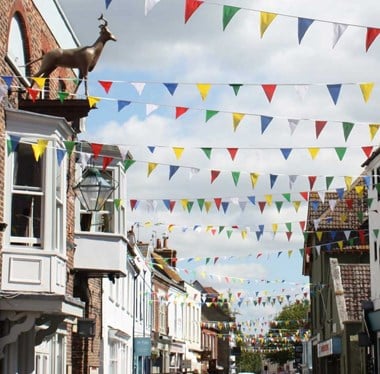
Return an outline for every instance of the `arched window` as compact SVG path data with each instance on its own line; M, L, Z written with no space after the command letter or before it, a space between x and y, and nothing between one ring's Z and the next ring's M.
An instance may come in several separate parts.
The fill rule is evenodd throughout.
M12 19L10 26L8 42L7 51L7 60L16 74L23 78L26 78L26 69L24 65L26 64L25 48L24 41L26 40L24 35L20 16L16 14Z

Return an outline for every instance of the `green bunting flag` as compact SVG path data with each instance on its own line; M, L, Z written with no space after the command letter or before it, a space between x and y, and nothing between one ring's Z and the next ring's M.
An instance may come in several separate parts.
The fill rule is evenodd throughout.
M228 6L227 5L223 6L223 32L231 20L234 16L241 8L232 6Z
M204 121L208 122L207 121L218 113L218 111L212 110L206 110L206 120Z
M132 159L128 159L126 160L125 160L123 164L124 168L124 172L126 172L130 166L132 166L135 162L136 161Z
M345 141L347 141L348 138L354 126L354 123L347 122L343 122L343 129Z

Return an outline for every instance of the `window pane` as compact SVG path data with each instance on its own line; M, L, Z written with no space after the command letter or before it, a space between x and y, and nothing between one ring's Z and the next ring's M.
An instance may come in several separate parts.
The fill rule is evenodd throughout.
M25 194L13 194L12 199L12 210L11 231L11 235L14 236L30 238L40 238L41 226L41 196L37 196Z
M15 159L14 166L14 184L17 188L24 187L35 187L42 188L42 164L43 156L40 157L39 161L36 161L33 152L31 145L27 144L19 143L17 151L14 155Z

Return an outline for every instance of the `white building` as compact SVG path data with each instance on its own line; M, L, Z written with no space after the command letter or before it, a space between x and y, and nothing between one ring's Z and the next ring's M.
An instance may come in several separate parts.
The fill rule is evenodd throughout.
M200 374L201 370L200 354L201 352L201 292L190 284L186 282L185 283L186 300L185 298L184 303L183 335L185 343L185 355L184 359L188 368L192 371L197 370Z

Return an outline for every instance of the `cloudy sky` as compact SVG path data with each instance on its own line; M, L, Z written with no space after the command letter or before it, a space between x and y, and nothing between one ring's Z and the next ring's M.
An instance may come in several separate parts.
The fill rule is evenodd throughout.
M345 187L345 176L356 178L362 171L360 164L366 159L361 146L377 146L378 136L370 137L369 124L380 123L378 105L380 97L379 83L380 38L365 52L366 28L380 26L380 5L374 1L253 1L233 0L220 2L207 1L184 23L185 0L161 0L145 15L144 0L113 0L107 10L104 0L59 0L82 45L91 44L98 35L98 17L102 12L118 41L107 43L98 64L89 77L90 96L102 98L88 118L83 139L128 147L137 162L128 169L128 209L130 199L140 201L136 209L129 212L129 224L134 225L140 241L148 241L153 237L169 236L169 246L177 250L179 274L188 279L198 278L204 285L212 285L223 293L232 292L240 319L257 321L272 317L280 308L279 303L255 306L253 300L291 294L290 300L302 297L308 279L302 276L302 263L299 249L304 246L300 223L306 219L306 203L299 193L310 190L309 176L318 176L313 190L326 191L325 176L334 176L330 189ZM260 11L279 14L260 38ZM241 7L223 31L223 5ZM314 19L299 45L298 39L298 22L300 18ZM334 22L349 25L336 45L332 49ZM343 84L335 106L326 86L331 84ZM364 99L359 86L364 83L375 83L368 103ZM262 84L276 84L277 88L270 103L264 92ZM197 84L212 84L206 98L202 100ZM315 120L328 122L317 139L315 130ZM209 212L199 209L198 200L212 202ZM342 122L355 123L345 140ZM179 83L172 96L162 83ZM108 95L97 80L113 82ZM164 204L164 199L177 202L171 213ZM240 123L233 125L233 113L244 113ZM195 202L190 212L181 206L184 200ZM336 148L347 148L343 160L338 159ZM176 120L176 107L190 108ZM256 186L252 187L250 173L260 174ZM219 198L225 203L226 212L213 203ZM262 121L267 117L274 117L263 132ZM182 156L177 159L173 147L184 148ZM147 177L148 163L156 163L157 167ZM219 112L206 122L205 115L210 110ZM233 161L227 148L239 148ZM236 95L229 84L243 84ZM170 166L180 167L169 181ZM211 158L206 157L201 148L212 148ZM211 170L221 171L211 184ZM118 112L118 105L126 101L132 102ZM265 227L259 241L255 232ZM240 177L235 186L232 171ZM266 203L262 213L257 202ZM320 152L310 157L315 147ZM289 203L283 195L291 194ZM289 241L285 231L292 231ZM290 177L296 180L290 188ZM248 198L254 196L255 206ZM290 150L287 160L283 153Z

